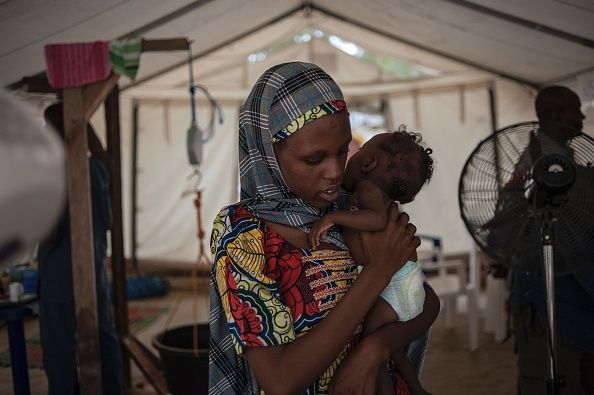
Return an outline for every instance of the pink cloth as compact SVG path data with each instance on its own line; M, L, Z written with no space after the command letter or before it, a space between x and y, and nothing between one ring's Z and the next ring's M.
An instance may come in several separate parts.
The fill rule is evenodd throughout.
M55 88L75 87L106 79L109 75L111 71L111 65L109 59L109 42L105 41L97 41L95 42L59 44L52 44L46 45L44 49L47 68L47 75L50 85Z

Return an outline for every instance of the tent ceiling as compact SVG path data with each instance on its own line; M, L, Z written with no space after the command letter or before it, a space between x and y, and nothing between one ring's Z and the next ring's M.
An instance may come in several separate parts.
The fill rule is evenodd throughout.
M443 0L379 0L371 2L362 2L355 0L344 0L339 3L328 0L319 0L314 3L333 14L343 18L375 29L414 45L470 63L479 67L523 80L540 84L591 68L594 64L594 49L569 41L498 18ZM591 22L594 18L594 12L566 4L563 10L563 27L570 25L575 17L590 40L594 38L594 29ZM530 1L522 2L522 9L516 9L517 14L526 19L535 18L530 14L533 8L546 8L560 3L552 0ZM588 14L590 23L586 23L583 14ZM490 5L498 1L489 1Z
M385 35L381 40L396 39L407 44L412 57L423 50L535 85L557 80L594 68L594 49L557 34L559 32L584 39L587 45L594 41L594 7L590 0L459 0L343 0L339 2L330 0L315 0L308 3L315 9L331 15L342 23L348 22L373 32ZM43 0L13 1L0 2L0 79L6 83L16 82L24 75L31 75L44 69L43 45L54 42L105 40L114 39L148 25L142 32L145 37L186 36L194 40L193 49L195 55L205 54L294 13L304 2L297 0L268 1L264 0L171 0L166 2L155 0L92 0L81 2L74 0L56 0L49 3ZM181 64L183 56L178 53L144 54L139 81ZM377 45L388 51L396 51L400 45L391 40ZM531 28L530 22L547 27L544 32ZM523 24L505 19L506 14L528 23ZM482 12L468 4L484 7L495 12ZM411 44L419 49L414 51L410 49Z
M594 12L594 3L590 0L524 0L520 1L514 0L472 0L473 3L510 15L514 15L535 23L579 36L592 39L594 36L594 26L592 19Z
M381 35L316 12L309 14L300 12L269 25L232 43L195 60L193 64L195 79L199 84L206 86L218 100L243 101L256 80L263 72L274 64L294 60L310 61L319 64L337 80L347 96L353 97L386 95L422 89L429 89L476 84L491 80L493 75L395 41ZM126 95L146 99L187 99L188 72L186 64L126 90ZM358 45L383 59L400 59L406 68L420 66L432 69L437 74L429 77L412 79L401 79L372 62L373 56L360 58L348 55L330 44L328 39L333 35L338 35L343 39ZM320 29L320 39L311 34L308 42L295 43L293 38L305 31L311 32ZM248 54L267 52L266 58L252 63L247 61Z
M126 34L138 27L189 4L192 0L133 0L129 1L115 0L88 1L68 0L57 0L53 1L41 0L13 1L0 2L0 80L6 83L18 81L23 76L37 73L44 69L43 46L49 43L81 41L110 40Z

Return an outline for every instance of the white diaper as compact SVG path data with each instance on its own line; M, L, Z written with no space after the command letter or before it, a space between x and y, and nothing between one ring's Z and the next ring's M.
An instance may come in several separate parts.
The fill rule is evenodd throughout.
M425 277L418 262L407 261L400 270L395 273L389 283L380 296L389 303L397 314L400 321L405 322L417 316L422 311L425 297L425 293L423 285L425 281ZM359 273L363 267L359 266Z
M423 285L425 277L418 262L408 261L400 270L395 273L390 282L381 294L381 295L392 307L398 315L400 321L405 322L419 315L422 311L425 297L425 293Z

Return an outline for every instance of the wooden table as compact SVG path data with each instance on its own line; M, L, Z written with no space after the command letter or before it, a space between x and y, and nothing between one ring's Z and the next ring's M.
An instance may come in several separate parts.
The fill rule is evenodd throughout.
M0 321L7 321L10 352L12 375L14 391L14 395L29 395L30 391L28 370L26 345L25 341L23 319L29 316L33 315L32 303L36 301L35 295L26 295L23 299L16 303L5 302L0 304Z

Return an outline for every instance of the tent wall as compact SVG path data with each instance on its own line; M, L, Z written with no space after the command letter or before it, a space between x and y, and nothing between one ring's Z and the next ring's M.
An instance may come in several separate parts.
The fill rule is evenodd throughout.
M426 143L433 148L436 167L432 182L421 191L416 201L406 206L420 232L443 237L445 252L452 253L469 250L470 240L459 214L457 192L459 175L467 157L477 144L491 133L487 84L462 89L458 87L437 91L419 92L416 98L412 93L393 96L388 99L391 123L396 126L404 122L413 130L420 130ZM191 172L186 156L186 131L190 121L189 104L182 102L141 102L139 114L140 122L138 163L138 258L145 259L193 263L197 252L195 208L191 196L182 197L182 192L192 185L187 179ZM212 220L220 208L237 200L237 128L239 103L224 105L225 119L224 125L217 125L214 139L206 145L201 186L204 190L203 205L203 227L209 237ZM534 119L532 107L533 92L512 82L498 81L495 87L498 99L499 125ZM130 183L130 103L124 96L122 110L124 173L124 186L127 236L129 235ZM204 124L209 114L203 111L204 105L199 104L199 123Z
M194 193L184 193L194 188L196 178L190 178L193 170L188 163L186 145L186 133L190 123L189 102L145 102L139 101L139 115L137 181L137 257L142 260L191 263L195 262L198 252L196 213L194 205ZM237 200L237 139L238 105L223 106L225 118L222 125L217 124L214 137L205 145L201 180L197 187L202 191L202 220L207 249L213 219L222 207ZM125 245L127 258L131 255L131 229L132 101L124 94L121 101L122 145L122 169ZM198 125L204 126L209 116L204 103L198 102ZM103 122L100 112L91 120L98 130L103 130Z
M492 132L489 109L488 82L463 88L454 86L447 89L400 93L388 97L390 124L394 126L404 123L409 129L421 131L426 144L434 149L435 171L432 182L421 191L415 202L405 206L421 233L442 236L446 254L468 251L471 241L459 214L458 201L458 180L465 161L477 144ZM190 121L189 103L180 101L140 102L138 193L138 257L144 259L183 262L193 262L197 252L195 211L191 196L182 197L183 191L192 185L187 179L191 171L186 158L186 131ZM237 200L237 127L239 102L224 104L225 123L217 126L214 140L205 145L204 175L200 186L204 189L203 206L203 226L208 238L213 218L221 207ZM533 104L535 92L530 88L502 79L493 81L497 102L497 123L499 128L515 123L535 119ZM122 133L124 201L126 237L130 235L130 192L131 102L126 93L122 99ZM564 83L582 94L585 82L574 78ZM204 112L204 103L199 103L199 123L203 125L209 115ZM586 114L593 110L587 96L583 96ZM586 132L594 130L594 116L585 125ZM96 124L101 131L102 116L98 112ZM169 134L165 123L168 106ZM125 240L129 255L130 240Z
M58 0L50 4L36 0L27 2L0 2L0 31L5 33L0 40L0 79L6 83L16 82L24 75L44 70L43 45L48 43L113 39L134 31L147 37L185 36L192 39L196 80L207 86L225 107L225 124L217 126L216 138L206 145L201 186L204 190L203 229L209 234L211 220L221 207L237 199L237 112L255 78L271 65L282 61L307 60L319 63L338 81L346 96L359 102L381 98L389 103L390 126L404 123L423 132L425 140L435 150L436 168L434 179L408 209L421 232L443 236L446 253L467 250L469 240L459 215L456 186L464 161L479 141L492 133L487 88L495 75L505 75L532 85L551 83L593 69L594 26L591 22L594 9L586 0L559 1L555 0L472 0L476 4L544 26L544 30L450 1L433 0L311 1L286 0L277 2L262 0L173 1L131 0L126 2L90 0L80 7L69 0ZM192 196L181 196L191 185L185 144L190 115L187 99L187 70L183 53L145 53L135 85L123 93L121 101L122 153L126 254L130 255L131 199L131 110L133 97L140 101L137 213L138 217L138 258L193 262L197 254L196 219ZM248 54L265 51L309 28L321 29L327 34L335 34L377 54L408 61L439 72L427 79L401 81L368 61L351 57L318 40L271 51L264 61L246 64ZM499 127L534 118L532 89L503 79L494 83L497 100L497 123ZM568 79L567 84L592 103L593 79ZM594 107L590 104L585 130L594 130ZM104 131L101 111L92 119L98 131ZM200 111L199 119L202 124L208 115ZM169 100L167 112L163 100Z
M193 191L195 179L187 180L193 172L188 164L186 145L186 133L191 120L187 105L140 105L139 119L138 170L138 255L140 259L149 257L171 260L195 261L198 253L196 230L196 215L193 192L184 196L184 192ZM230 143L236 141L237 108L225 108L226 124L218 126L213 139L205 145L202 175L199 188L203 190L202 216L204 229L208 238L210 234L212 220L223 205L228 204L236 199L236 175L237 163L236 144ZM197 114L201 124L206 124L207 114L202 105ZM169 116L165 117L165 111L169 111Z
M426 145L434 150L435 169L431 182L423 188L412 203L404 206L404 210L409 213L419 232L442 237L445 253L469 251L471 240L460 216L458 201L458 183L461 172L467 158L479 142L491 134L491 118L489 107L488 85L471 88L453 88L440 92L426 93L420 92L416 95L396 96L389 101L393 125L406 124L409 130L420 131ZM514 83L498 80L495 84L498 123L500 127L513 123L535 119L532 108L533 96L532 91Z

